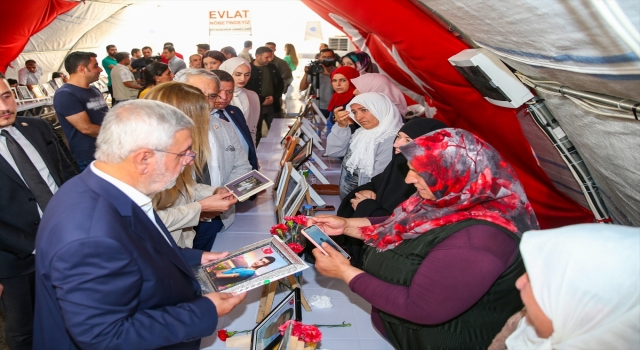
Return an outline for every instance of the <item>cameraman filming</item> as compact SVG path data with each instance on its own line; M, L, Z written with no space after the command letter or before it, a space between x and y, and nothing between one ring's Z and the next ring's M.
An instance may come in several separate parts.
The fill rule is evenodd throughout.
M336 68L335 65L336 63L334 51L330 49L322 49L320 53L318 60L313 62L305 67L305 72L300 84L300 91L306 90L313 81L313 79L319 79L319 92L315 92L319 95L320 99L316 101L318 107L324 115L325 117L329 117L328 104L334 92L331 83L330 73ZM313 74L310 71L310 67L320 65L323 69L321 73L317 74Z

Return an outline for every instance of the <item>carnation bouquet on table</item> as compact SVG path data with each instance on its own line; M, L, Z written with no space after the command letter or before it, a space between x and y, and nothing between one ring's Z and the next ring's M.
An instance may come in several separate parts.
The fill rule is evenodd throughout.
M299 215L295 216L284 216L284 223L279 223L273 226L270 231L271 235L276 235L289 246L289 248L297 254L301 254L303 252L306 242L304 237L301 232L301 231L305 226L308 219L303 215Z

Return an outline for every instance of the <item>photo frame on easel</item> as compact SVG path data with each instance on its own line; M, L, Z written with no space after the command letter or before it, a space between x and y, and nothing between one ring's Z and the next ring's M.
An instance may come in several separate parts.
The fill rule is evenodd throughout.
M11 87L10 89L13 96L16 101L17 102L21 102L21 99L18 93L16 88L15 87Z
M280 143L284 144L288 138L292 138L296 136L297 136L299 130L302 123L301 118L297 118L290 128L287 132L282 139Z
M305 180L297 182L298 183L291 193L287 198L282 208L282 220L286 216L294 216L301 206L303 201L307 195L308 190L309 186Z
M285 143L285 147L283 148L283 152L280 161L280 166L282 167L291 158L295 151L296 147L299 143L300 139L296 137L292 137Z
M25 101L28 100L32 100L35 98L34 97L28 87L26 86L19 85L17 88L17 90L21 100Z
M284 193L286 193L288 182L291 175L292 168L292 164L288 161L280 170L277 175L275 179L274 186L274 195L275 195L274 199L276 204L280 203L282 199Z
M33 94L36 99L42 99L46 97L46 96L42 89L39 85L32 85L32 90L31 90Z
M279 304L275 306L253 330L251 334L251 350L258 350L275 349L282 338L279 327L287 321L291 320L302 321L301 302L301 292L299 288L295 288L292 292L287 295Z
M313 148L313 143L311 142L307 142L303 147L299 149L296 153L292 155L290 160L294 169L299 170L300 167L311 157Z
M53 97L54 93L55 95L55 90L52 88L50 84L46 83L44 84L41 85L41 86L43 90L46 94L49 97Z

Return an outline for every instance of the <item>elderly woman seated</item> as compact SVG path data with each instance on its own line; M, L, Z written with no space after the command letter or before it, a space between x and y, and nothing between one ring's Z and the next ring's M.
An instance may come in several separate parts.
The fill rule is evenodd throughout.
M336 123L327 138L326 156L339 157L344 157L340 179L340 198L342 199L355 188L370 181L372 177L382 172L390 161L392 156L393 143L396 135L402 124L402 119L397 109L387 96L377 93L364 93L354 98L347 106L347 110L338 112L335 117ZM349 120L353 120L362 127L352 134L349 125Z
M538 228L538 223L515 172L493 147L466 131L448 128L435 131L412 141L400 149L407 159L410 170L405 180L416 187L417 193L397 207L388 219L342 218L335 216L320 216L309 219L311 224L316 224L329 235L343 234L362 239L367 246L364 255L363 271L351 266L348 260L325 244L326 256L314 249L317 270L323 275L342 279L356 293L372 304L372 323L398 349L459 349L486 348L508 318L523 306L513 285L525 269L518 253L518 244L522 232Z
M515 282L526 308L526 315L506 341L507 349L637 349L640 345L640 229L615 225L581 224L556 229L526 232L519 247L527 272Z

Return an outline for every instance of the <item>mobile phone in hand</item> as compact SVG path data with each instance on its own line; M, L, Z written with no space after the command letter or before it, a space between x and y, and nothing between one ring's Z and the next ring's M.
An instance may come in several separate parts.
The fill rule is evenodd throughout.
M304 236L318 248L323 254L328 255L328 254L322 247L322 243L325 242L329 244L333 248L337 251L341 253L346 259L350 259L349 255L316 225L312 225L301 230Z

